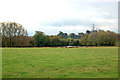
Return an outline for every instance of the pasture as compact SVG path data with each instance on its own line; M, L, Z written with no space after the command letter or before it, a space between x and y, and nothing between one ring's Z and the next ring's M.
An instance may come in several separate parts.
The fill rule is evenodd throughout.
M95 47L91 48L2 48L2 66L3 72L2 70L3 76L2 74L3 78L117 78L118 76L118 48L116 47Z

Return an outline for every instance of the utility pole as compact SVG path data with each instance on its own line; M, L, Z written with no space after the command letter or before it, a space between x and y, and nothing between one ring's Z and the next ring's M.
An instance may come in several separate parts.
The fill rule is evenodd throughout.
M93 23L93 25L92 34L94 34L94 30L95 28Z
M93 32L94 30L95 28L93 23L93 25Z
M95 46L95 37L94 33L95 27L94 28L95 25L93 23L92 35L93 46L94 44Z

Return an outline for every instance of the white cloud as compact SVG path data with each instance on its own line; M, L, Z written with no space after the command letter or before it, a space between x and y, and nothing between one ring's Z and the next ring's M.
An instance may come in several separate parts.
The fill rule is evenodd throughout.
M111 26L110 28L106 27L101 29L109 28L108 29L117 30L113 26L117 26L117 19L113 17L115 16L113 15L112 14L113 18L112 19L106 18L104 17L109 17L111 16L110 13L105 10L107 9L111 10L112 6L111 5L107 6L107 8L104 6L104 8L96 7L95 5L91 5L90 1L91 2L95 2L95 4L101 4L98 2L116 2L116 5L118 0L81 0L0 0L0 22L5 21L14 21L23 25L28 31L30 35L33 35L35 31L36 30L40 30L46 33L47 34L55 34L59 32L57 31L61 31L68 32L68 33L73 32L77 33L79 32L83 32L87 29L91 29L89 26L81 25L80 24L76 25L73 26L73 25L62 26L60 27L48 25L47 26L43 26L42 24L53 23L54 25L54 22L64 20L64 19L71 20L77 20L86 21L86 25L88 23L92 24L94 23L100 26ZM83 1L87 2L86 4L82 4ZM116 13L117 15L117 11L112 11ZM97 2L99 3L96 3Z
M114 25L118 23L118 19L111 19L99 18L93 18L90 20L97 24L105 25L109 24L110 25Z
M114 31L118 32L118 27L110 26L102 26L100 27L96 27L99 29L107 31L107 30Z
M120 0L85 0L88 1L99 2L118 2Z

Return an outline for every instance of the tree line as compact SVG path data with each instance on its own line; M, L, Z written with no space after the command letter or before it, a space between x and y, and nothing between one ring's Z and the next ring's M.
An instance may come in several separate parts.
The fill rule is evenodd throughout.
M44 32L39 31L35 31L35 34L32 36L28 36L27 30L25 30L23 26L21 24L13 22L4 22L0 23L0 32L2 36L2 47L51 47L68 46L116 46L118 43L118 41L120 34L110 31L98 30L100 31L94 30L91 31L87 30L86 33L78 33L77 35L74 33L70 33L68 36L68 34L61 31L56 35L45 35Z

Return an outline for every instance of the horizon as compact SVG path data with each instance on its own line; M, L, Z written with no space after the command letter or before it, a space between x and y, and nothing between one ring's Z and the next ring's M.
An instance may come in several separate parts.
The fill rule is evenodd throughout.
M75 35L78 35L79 33L83 33L86 34L86 31L92 31L92 30L86 30L85 32L78 32L78 33L70 32L70 33L67 33L69 35L69 34L74 33ZM57 34L51 35L48 34L48 36L54 36L59 34L59 32L63 32L63 33L66 33L66 32L63 32L63 31L58 31L58 33ZM112 32L119 34L119 32L114 32L114 31L111 31ZM103 31L110 31L110 30L103 30ZM47 34L46 34L43 32L46 36ZM30 35L30 36L34 36L34 35ZM97 30L98 31L102 29ZM96 29L95 29L96 30ZM42 31L41 31L42 32ZM29 36L29 35L28 36Z
M5 1L1 1L0 6L1 12L2 10L0 17L0 22L8 22L6 21L16 22L22 24L24 28L28 31L28 35L32 37L35 33L35 31L41 31L45 33L47 35L55 35L59 33L59 31L61 31L68 34L73 33L77 34L82 32L85 33L87 29L88 30L92 30L92 24L95 24L95 28L100 29L105 31L108 30L118 33L118 0L108 0L104 1L104 0L99 1L93 0L83 0L85 1L79 0L43 0L45 1L39 0L25 0L27 1L22 0L18 1L14 0L8 1L10 0L3 0ZM8 5L9 6L4 6L4 5Z

